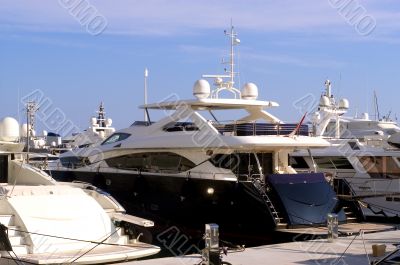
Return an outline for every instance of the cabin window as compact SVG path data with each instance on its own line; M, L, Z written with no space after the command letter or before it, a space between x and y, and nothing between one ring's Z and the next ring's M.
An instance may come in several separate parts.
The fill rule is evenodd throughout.
M239 177L247 177L251 176L256 177L261 174L271 174L273 171L272 157L272 153L235 153L231 154L217 154L212 157L209 161L216 167L228 169L235 173ZM259 168L261 166L261 172L260 172Z
M101 145L103 145L112 144L126 139L131 136L131 134L125 133L115 133L112 135L104 141Z
M369 174L378 174L384 177L388 174L391 174L396 176L400 176L400 169L397 164L395 160L393 160L397 158L387 156L379 157L368 156L364 156L359 158L361 163L365 169Z
M356 142L350 142L348 143L352 150L360 150L360 148Z
M0 156L0 183L7 183L8 181L8 156Z
M221 168L227 169L234 170L239 166L240 159L238 154L215 154L215 155L211 157L209 161L216 167Z
M87 157L79 157L73 156L71 157L64 157L60 158L61 163L64 167L71 168L78 168L83 167L89 164L91 164L90 163Z
M169 173L179 173L187 171L197 166L191 161L184 157L174 153L168 152L161 152L159 153L141 153L131 154L113 158L106 159L106 163L111 167L128 170L135 170L144 172Z
M293 168L300 169L309 169L309 167L307 163L304 158L305 157L295 157L291 156L290 159L290 164Z
M314 160L318 167L322 169L354 169L353 167L346 157L314 157Z

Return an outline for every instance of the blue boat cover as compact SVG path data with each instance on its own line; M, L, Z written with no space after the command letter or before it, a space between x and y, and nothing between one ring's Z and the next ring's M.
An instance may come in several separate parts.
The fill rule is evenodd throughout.
M333 212L338 202L338 199L334 190L325 179L324 175L321 173L309 173L307 174L274 174L268 176L268 180L277 193L281 201L289 219L289 225L295 226L298 225L304 225L325 224L327 220L327 215ZM342 210L338 215L339 221L345 221L346 219L344 212Z

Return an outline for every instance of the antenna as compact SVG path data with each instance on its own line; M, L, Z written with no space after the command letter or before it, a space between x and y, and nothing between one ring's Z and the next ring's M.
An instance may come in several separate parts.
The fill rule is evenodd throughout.
M226 90L234 94L235 98L237 97L241 98L241 91L234 87L235 82L234 81L235 75L237 74L234 70L235 63L234 58L235 54L234 51L234 47L240 44L240 40L237 38L237 34L235 31L231 21L230 31L224 30L224 34L230 38L230 55L229 53L230 58L228 62L222 60L222 64L229 64L229 70L225 69L225 75L203 75L202 78L214 78L214 84L217 88L211 92L211 98L218 98L220 91ZM224 81L223 78L229 78L229 81Z
M240 44L240 40L237 38L237 34L234 29L234 27L231 19L231 25L229 34L225 29L225 35L229 36L230 38L230 62L229 60L230 70L226 72L230 75L230 81L228 84L230 89L231 88L232 88L234 84L234 78L236 73L234 71L234 65L235 67L234 58L235 55L234 50L234 46L238 45Z
M30 139L35 126L35 116L36 112L38 109L38 107L35 101L28 101L26 105L27 125L27 137L26 142L27 158L27 162L29 162L29 153L30 145L29 147L30 141Z
M106 127L105 111L104 110L103 102L101 102L99 108L98 112L97 110L98 116L98 120L97 124L98 123L100 127Z
M17 108L18 122L21 123L21 116L20 111L21 113L20 104L20 88L18 85L17 94L18 92L17 97L18 97L17 100Z
M147 93L148 85L148 75L149 73L147 68L145 68L144 73L144 105L147 105L148 101ZM147 109L145 109L144 112L144 121L146 122L150 121L149 120Z
M330 80L326 80L325 82L326 92L326 96L330 99L332 95L331 92L331 82Z
M377 94L375 89L374 91L374 106L375 116L375 120L379 121L380 120L380 116L379 107Z

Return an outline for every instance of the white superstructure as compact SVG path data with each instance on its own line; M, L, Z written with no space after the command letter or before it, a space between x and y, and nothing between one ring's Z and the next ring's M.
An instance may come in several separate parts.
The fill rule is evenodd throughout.
M370 119L368 114L364 113L359 117L345 117L350 105L347 99L341 99L338 104L331 93L331 86L330 81L326 81L326 92L322 95L317 111L313 114L312 121L313 131L316 135L324 137L332 143L330 147L323 149L313 149L309 152L298 151L293 154L291 165L297 169L301 170L325 172L334 179L346 181L351 189L345 191L337 190L343 197L358 203L367 217L392 217L400 215L400 149L398 149L398 143L400 132L400 127L394 122L387 119L375 120Z

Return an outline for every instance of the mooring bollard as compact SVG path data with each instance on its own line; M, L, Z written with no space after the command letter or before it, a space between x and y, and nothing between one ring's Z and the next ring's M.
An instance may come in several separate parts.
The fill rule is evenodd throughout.
M205 227L205 249L203 253L203 265L221 265L221 261L219 245L219 226L216 224L206 224Z
M338 237L338 218L337 214L336 214L331 213L327 215L327 219L328 237L328 242L334 242Z

